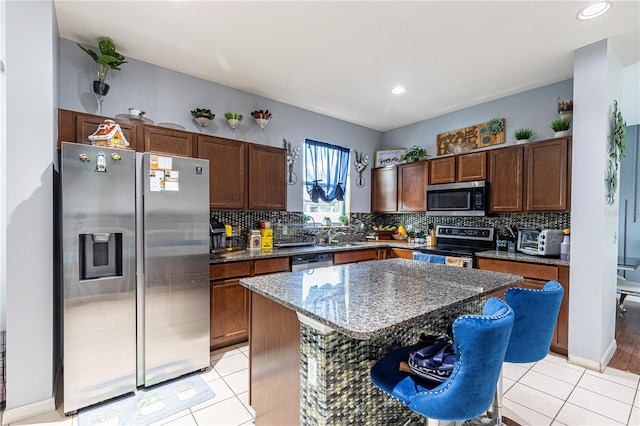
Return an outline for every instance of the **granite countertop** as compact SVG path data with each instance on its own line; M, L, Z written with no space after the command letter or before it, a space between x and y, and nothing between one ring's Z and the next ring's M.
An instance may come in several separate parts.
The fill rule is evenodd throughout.
M383 335L397 328L403 328L453 304L462 302L516 285L524 279L520 276L468 268L460 268L405 259L396 258L371 262L366 262L321 268L311 271L287 272L240 279L241 285L324 325L355 339L364 340Z
M278 248L259 250L241 250L222 253L210 260L211 264L268 258L285 257L303 254L348 251L375 248L394 247L410 249L425 248L426 244L420 244L401 242L396 242L393 240L379 240L375 242L347 242L336 245L317 245L300 247Z
M502 260L522 262L542 264L561 266L570 266L570 262L556 258L552 258L540 256L534 256L521 253L511 253L504 251L488 250L490 251L476 252L477 257L497 259Z

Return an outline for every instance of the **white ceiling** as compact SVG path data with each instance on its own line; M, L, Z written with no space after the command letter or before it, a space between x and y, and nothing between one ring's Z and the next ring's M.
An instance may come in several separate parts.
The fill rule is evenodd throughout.
M298 1L116 1L54 0L61 37L94 46L103 37L111 38L124 56L153 64L374 129L384 131L437 116L466 107L567 79L573 77L573 50L609 37L623 67L640 61L640 1L615 1L610 12L594 21L578 21L574 16L587 1ZM392 95L389 89L398 84L405 85L409 89L404 95Z

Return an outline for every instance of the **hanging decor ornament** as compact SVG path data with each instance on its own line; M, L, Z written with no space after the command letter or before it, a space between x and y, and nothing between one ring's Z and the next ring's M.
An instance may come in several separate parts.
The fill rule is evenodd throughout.
M286 139L283 139L283 146L287 153L287 159L288 175L287 184L294 185L297 181L297 175L293 171L293 167L300 152L300 148L299 146L293 149L291 143L286 141Z
M609 154L607 170L605 178L606 190L606 198L607 204L612 205L615 200L615 194L617 189L618 179L618 167L622 158L626 153L627 142L626 133L626 123L623 118L621 113L618 109L617 100L614 100L613 114L612 131L609 138L608 153Z
M365 183L365 179L362 175L363 171L367 168L368 164L368 155L364 155L362 152L358 153L358 152L354 150L354 154L355 158L354 164L358 173L358 177L356 179L356 183L357 187L363 187Z
M225 118L230 127L233 129L233 137L235 140L235 135L236 129L243 118L243 116L238 113L228 112L224 114Z

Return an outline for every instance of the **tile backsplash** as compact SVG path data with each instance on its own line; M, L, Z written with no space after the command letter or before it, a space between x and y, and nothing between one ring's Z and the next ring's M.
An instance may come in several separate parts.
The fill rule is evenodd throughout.
M428 224L439 225L451 225L475 227L495 227L498 235L506 235L506 227L512 225L518 228L541 228L562 229L570 227L570 213L519 213L494 215L483 217L472 217L464 216L458 217L428 216L423 213L378 214L364 213L351 213L350 218L350 226L338 229L348 234L339 237L340 240L347 241L362 239L371 231L373 225L397 225L401 224L415 231L426 230ZM226 224L240 226L244 242L250 229L258 229L260 220L270 221L273 225L275 241L317 241L326 237L328 228L316 223L314 228L311 222L303 224L303 212L261 211L215 211L211 210L210 215Z

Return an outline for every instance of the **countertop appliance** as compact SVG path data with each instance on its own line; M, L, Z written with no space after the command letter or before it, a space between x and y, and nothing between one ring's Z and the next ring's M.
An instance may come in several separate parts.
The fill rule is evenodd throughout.
M329 266L333 266L333 253L311 253L305 254L292 256L291 260L292 266L292 272L304 270L320 268Z
M208 198L209 168L207 160L159 155L64 142L61 148L62 228L63 272L62 289L64 413L72 413L81 408L134 391L139 386L150 386L209 366L209 202Z
M210 236L211 240L210 245L210 253L212 254L221 252L226 251L226 229L225 225L221 223L218 219L211 218L209 226L210 226Z
M561 244L564 238L564 234L563 230L546 229L521 229L518 231L517 250L525 254L534 255L554 257L559 257L560 253Z
M418 252L462 259L463 267L475 267L476 262L475 257L475 252L490 250L494 248L495 238L495 232L494 228L449 226L438 225L436 228L436 238L437 244L434 246L414 250L414 252Z
M426 204L427 215L440 216L485 216L488 203L488 194L486 182L482 180L480 181L474 181L442 184L428 185L426 192Z

